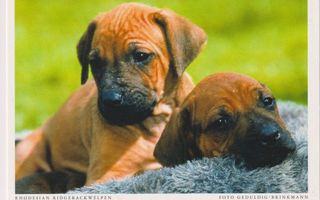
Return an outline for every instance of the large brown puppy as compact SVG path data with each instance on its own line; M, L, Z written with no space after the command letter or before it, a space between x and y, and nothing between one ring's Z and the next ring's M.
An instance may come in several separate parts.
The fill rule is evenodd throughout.
M87 174L86 185L132 175L147 169L154 169L162 166L153 158L154 147L171 115L172 109L178 107L193 87L192 81L183 71L197 55L206 42L206 35L203 30L185 19L168 10L159 9L135 3L128 3L121 5L106 13L99 14L89 25L87 30L82 37L77 47L78 57L82 66L82 84L86 82L88 75L88 65L90 64L94 80L87 83L77 90L45 124L16 146L16 179L40 171L80 172Z
M257 81L249 77L243 75L232 73L217 73L206 78L197 85L185 100L181 107L176 109L159 140L156 146L154 154L156 158L162 165L167 166L176 165L195 158L208 157L215 157L234 156L246 161L248 167L252 168L261 166L278 164L285 158L287 154L295 150L295 144L279 114L275 100L270 90Z

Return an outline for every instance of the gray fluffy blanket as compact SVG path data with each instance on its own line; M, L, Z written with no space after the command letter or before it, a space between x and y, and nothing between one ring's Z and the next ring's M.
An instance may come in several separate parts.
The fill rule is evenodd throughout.
M88 187L83 187L69 192L70 194L85 193L93 193L97 194L106 193L294 193L307 192L308 183L307 174L308 170L307 139L307 107L288 102L279 102L278 105L282 118L286 123L288 128L292 133L297 145L297 151L288 156L288 158L280 164L273 167L258 168L254 170L246 170L243 166L235 165L234 159L228 158L204 158L200 160L194 160L177 166L173 168L165 168L155 171L148 171L141 175L134 177L118 181L115 180L107 183L99 184Z

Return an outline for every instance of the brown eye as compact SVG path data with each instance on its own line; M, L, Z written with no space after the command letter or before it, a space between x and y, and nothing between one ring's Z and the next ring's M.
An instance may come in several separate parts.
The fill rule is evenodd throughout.
M265 108L269 110L273 110L274 108L274 104L275 100L274 99L270 97L267 97L263 99L263 104Z
M145 64L150 60L152 53L136 52L133 55L133 61L137 64Z
M231 123L231 119L228 117L224 116L218 119L214 122L214 126L216 129L223 130L227 129L230 125Z

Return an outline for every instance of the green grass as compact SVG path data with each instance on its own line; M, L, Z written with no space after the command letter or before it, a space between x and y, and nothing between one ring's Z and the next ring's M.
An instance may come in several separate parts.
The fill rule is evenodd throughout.
M179 14L184 16L204 29L208 35L208 43L202 52L187 70L196 84L207 75L217 72L228 71L238 72L249 75L266 84L273 92L277 99L288 100L307 105L307 0L261 0L257 1L247 0L199 0L195 1L183 0L146 0L141 2L157 7L169 8ZM80 66L77 59L75 46L90 21L99 13L104 12L126 1L114 0L97 0L93 1L80 0L76 1L64 0L42 0L36 1L16 0L15 18L16 22L15 60L16 130L31 129L38 127L52 114L56 111L65 100L80 84Z

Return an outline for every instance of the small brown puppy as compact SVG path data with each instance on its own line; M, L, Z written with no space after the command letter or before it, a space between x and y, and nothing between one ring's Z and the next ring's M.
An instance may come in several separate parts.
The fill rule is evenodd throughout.
M168 10L156 8L136 3L125 3L108 12L98 15L89 25L79 42L77 47L78 57L82 67L82 85L42 127L34 131L16 146L15 175L17 179L41 171L45 172L58 171L65 173L74 172L86 174L86 186L90 184L133 175L147 169L156 169L162 166L153 158L153 150L174 108L179 107L183 100L193 88L193 83L184 70L197 55L205 44L207 36L202 29L180 16ZM88 77L89 63L95 80L84 84Z
M246 76L234 73L217 73L206 78L199 83L192 91L185 100L181 107L176 109L159 140L155 149L154 155L159 162L165 166L170 166L182 163L188 160L204 157L216 157L235 156L245 161L250 168L269 165L274 165L279 163L286 157L288 153L295 150L295 143L292 138L280 116L276 104L275 99L270 90L256 80Z

